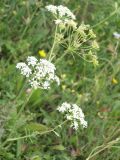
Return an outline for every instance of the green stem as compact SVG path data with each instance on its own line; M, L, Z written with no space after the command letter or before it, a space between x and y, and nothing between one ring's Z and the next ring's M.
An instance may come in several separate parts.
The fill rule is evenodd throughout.
M115 144L118 143L120 141L120 138L117 138L116 140L114 140L106 144L106 145L101 145L101 146L99 146L92 150L92 151L86 160L90 160L92 158L95 157L97 154L99 154L100 152L104 151L105 149L110 148ZM101 149L99 149L98 151L95 152L94 154L94 152L97 148L101 148ZM102 147L102 148L101 147Z
M93 28L100 25L105 22L114 15L118 12L119 8L116 9L107 17L102 20L98 23L91 27Z
M66 55L68 52L66 50L63 55L60 56L62 57L57 58L56 62L54 63L56 64L60 62Z
M23 92L25 88L26 84L26 80L24 83L24 84L20 90L15 100L15 103L17 101Z
M84 23L86 15L89 2L88 4L88 0L87 0L83 11L82 20Z
M32 90L26 101L20 109L17 116L18 118L22 112L29 101L33 93L33 92Z
M117 50L119 46L119 41L117 41L115 48L115 53L114 51L115 57L116 59L117 57L117 53L118 55Z
M38 135L42 135L47 134L51 132L55 132L55 130L65 124L68 120L65 120L65 121L58 125L52 129L42 132L36 132L35 134L35 132L32 134L21 137L14 138L10 138L6 141L14 141L22 139L34 137Z
M31 16L30 21L26 26L23 31L22 36L21 34L20 41L24 36L31 23L39 7L37 7ZM27 5L27 7L28 7L28 6ZM27 9L28 11L28 8Z
M53 43L50 53L49 59L51 62L53 53L55 47L56 41L57 32L57 28L58 28L56 24L55 34Z

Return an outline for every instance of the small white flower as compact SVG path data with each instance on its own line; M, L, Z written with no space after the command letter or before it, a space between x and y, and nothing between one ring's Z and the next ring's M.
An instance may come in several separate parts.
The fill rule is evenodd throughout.
M58 111L64 113L65 111L70 109L71 107L72 106L68 103L66 102L65 101L62 105L57 108Z
M58 20L54 20L56 25L61 24L64 22L60 19L56 19Z
M69 19L71 19L75 20L76 19L74 14L66 7L62 5L56 6L52 5L48 5L47 7L46 5L46 9L52 13L57 15L57 16L61 18L66 17ZM57 21L56 23L60 22L61 21Z
M39 88L39 82L33 78L32 80L29 80L29 82L32 87L32 88L36 89Z
M27 60L28 64L28 65L35 66L38 60L34 57L32 56L28 56Z
M114 32L113 35L116 39L119 39L120 38L120 34L116 32Z
M49 81L45 81L42 85L44 89L49 89L50 87L50 82Z
M82 113L82 109L78 106L75 104L70 104L66 102L65 101L62 105L57 108L58 111L62 113L63 113L67 114L65 115L66 119L71 121L71 127L72 127L76 130L78 129L79 125L80 123L84 129L85 128L87 127L87 121L85 121L84 116L85 118L83 111Z
M54 14L57 14L57 7L53 5L49 5L45 7L47 8L46 9Z
M78 122L74 120L74 121L71 125L71 127L74 127L72 128L76 130L80 127L79 126Z
M32 72L32 71L25 63L21 62L17 64L16 67L18 69L21 71L21 74L27 77L29 77Z
M88 122L83 119L85 118L80 118L81 126L82 124L83 128L87 128L88 123L87 125L87 123Z
M59 87L60 84L60 80L56 75L54 79L57 83Z
M74 20L75 20L75 15L66 7L61 5L57 7L58 12L60 17L66 16Z

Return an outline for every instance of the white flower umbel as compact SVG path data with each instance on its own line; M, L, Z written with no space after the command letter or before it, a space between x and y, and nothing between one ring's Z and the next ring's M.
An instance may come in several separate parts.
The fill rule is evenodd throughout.
M46 9L57 16L59 20L59 17L61 19L62 18L66 18L74 20L76 19L75 15L66 7L62 5L56 6L52 5L48 5L47 7L46 5Z
M55 72L56 68L55 68L54 64L53 64L50 62L44 59L41 59L39 62L36 58L32 56L27 58L27 64L22 62L17 64L16 68L18 68L21 72L21 74L28 78L29 76L28 82L30 83L31 87L35 89L40 88L45 89L49 89L52 82L56 81L58 85L60 84L60 80L59 79L56 75Z
M85 121L84 117L85 119L84 113L83 113L81 108L75 104L70 104L66 102L65 101L62 105L57 108L58 111L62 113L66 113L65 114L66 119L71 121L71 127L73 127L76 131L79 127L79 124L81 124L83 128L87 128L87 121Z

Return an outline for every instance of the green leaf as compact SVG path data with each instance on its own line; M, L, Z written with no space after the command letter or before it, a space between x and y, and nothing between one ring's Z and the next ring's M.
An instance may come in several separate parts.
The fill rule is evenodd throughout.
M56 150L62 151L66 149L65 148L63 145L54 145L56 146L52 146L51 149Z
M39 123L34 123L32 122L28 124L25 126L25 129L30 131L33 132L37 131L38 132L42 132L50 130L50 128L48 128L48 127L44 125Z
M36 156L32 157L32 159L30 160L41 160L40 156Z

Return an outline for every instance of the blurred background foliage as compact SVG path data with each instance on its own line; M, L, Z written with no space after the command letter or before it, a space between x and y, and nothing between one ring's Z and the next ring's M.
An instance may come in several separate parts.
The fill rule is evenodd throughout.
M11 143L10 145L6 145L0 149L0 159L3 160L79 160L85 160L94 148L103 144L104 145L120 136L120 53L119 38L118 40L113 37L113 32L120 32L120 0L65 0L12 0L0 0L0 100L0 146L4 141L12 129L13 131L13 137L29 134L25 132L25 128L32 132L37 131L44 130L48 127L53 128L64 120L57 112L56 109L59 104L65 101L76 103L81 106L81 107L85 113L88 124L88 129L80 130L77 133L70 129L67 124L62 128L56 129L59 136L52 133L31 139L26 139ZM41 58L37 51L44 49L48 53L52 45L55 26L51 15L45 10L45 6L49 4L64 5L71 9L77 17L78 24L84 23L86 24L90 24L95 31L100 48L98 54L99 66L95 68L90 64L86 62L74 55L74 58L69 54L58 62L53 62L57 65L58 75L61 75L61 86L56 88L55 86L50 91L36 90L34 93L26 107L26 110L18 120L17 117L17 107L19 108L24 103L26 94L29 94L29 89L25 87L25 93L20 94L21 89L25 80L17 72L15 67L17 62L25 60L28 55L32 55ZM105 149L91 159L92 160L120 160L120 143L118 143L113 146ZM17 124L16 129L12 127L17 118ZM62 57L62 51L58 50L57 53Z

